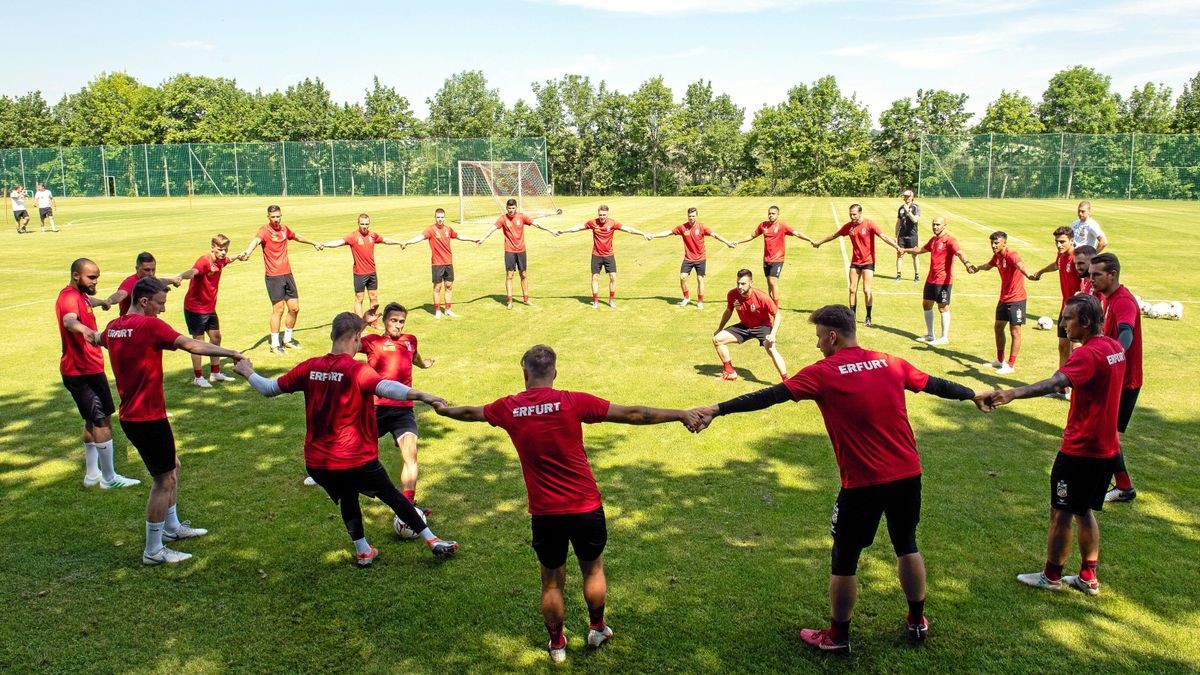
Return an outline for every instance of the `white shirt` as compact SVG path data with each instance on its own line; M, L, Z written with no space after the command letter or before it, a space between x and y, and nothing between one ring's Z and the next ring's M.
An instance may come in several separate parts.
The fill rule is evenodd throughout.
M23 191L14 189L10 194L11 205L14 212L26 210L25 201L26 193Z
M1086 245L1095 247L1097 243L1098 238L1107 236L1103 232L1098 222L1094 219L1089 217L1086 221L1075 220L1070 226L1073 234L1074 247Z
M34 196L35 199L39 208L50 208L53 197L52 193L47 188L36 192Z

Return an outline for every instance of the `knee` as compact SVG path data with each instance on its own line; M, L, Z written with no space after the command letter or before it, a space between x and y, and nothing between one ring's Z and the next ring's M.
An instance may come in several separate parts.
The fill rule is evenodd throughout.
M835 538L831 553L831 574L838 576L855 576L859 559L862 551L861 547L840 545Z

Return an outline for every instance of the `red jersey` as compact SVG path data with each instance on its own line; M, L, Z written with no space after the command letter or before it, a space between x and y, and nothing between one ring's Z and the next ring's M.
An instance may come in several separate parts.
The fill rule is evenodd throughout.
M794 233L793 229L785 223L778 221L774 223L763 221L756 228L752 236L762 235L764 239L764 248L763 263L769 263L784 262L786 250L786 236Z
M403 334L394 340L385 335L367 335L362 337L360 352L367 355L367 363L384 379L395 380L412 387L412 377L413 359L417 352L417 338L409 334ZM398 407L413 407L414 402L410 400L399 401L377 396L374 405Z
M69 285L61 290L56 302L55 310L62 347L62 356L60 360L60 374L68 376L75 376L99 374L104 372L103 356L100 348L88 342L82 334L67 330L63 324L63 318L66 314L75 313L79 321L95 332L97 325L95 315L86 295L73 285Z
M382 242L383 237L375 232L369 232L365 235L357 230L345 236L342 240L350 247L353 260L353 275L367 275L376 273L376 266L374 256L374 248L376 243Z
M706 248L704 238L712 234L712 230L699 222L690 227L685 223L671 230L671 234L682 237L685 251L684 260L689 261L706 261Z
M354 360L350 354L328 354L306 360L277 379L281 390L288 393L303 391L305 396L306 428L304 455L306 467L322 469L347 469L357 467L378 458L377 441L378 435L373 400L376 388L383 379L368 364Z
M955 257L961 250L960 246L956 239L948 235L931 237L920 250L930 252L930 264L926 279L927 284L940 285L952 285L953 263Z
M735 288L729 291L727 295L727 308L736 309L740 323L748 328L753 328L761 326L772 326L778 308L767 294L755 288L751 288L749 294L744 298L742 294Z
M1082 279L1080 278L1074 265L1074 256L1073 251L1057 254L1056 262L1062 297L1062 303L1060 311L1064 308L1066 300L1080 292Z
M1104 458L1115 456L1120 450L1119 435L1117 429L1122 383L1127 373L1126 355L1117 340L1097 335L1073 350L1067 362L1059 371L1070 380L1072 390L1070 407L1060 450L1064 454L1087 457Z
M1096 294L1090 278L1086 277L1080 279L1080 291L1082 294L1095 296Z
M228 258L214 260L209 254L199 258L192 267L198 272L189 281L183 304L184 309L190 312L201 314L215 314L217 295L222 269L232 261Z
M603 422L611 405L608 401L586 393L557 390L547 387L528 390L496 400L483 408L485 418L492 425L504 429L509 435L518 453L527 490L529 514L536 516L590 512L602 506L601 495L591 470L583 444L582 423Z
M806 367L784 382L795 400L810 399L816 402L822 414L840 472L842 488L855 488L891 482L920 475L921 467L914 436L908 419L904 391L922 392L930 377L901 358L852 346Z
M609 218L602 224L594 219L585 223L585 228L591 230L593 237L593 244L592 255L603 257L614 255L613 248L613 240L615 231L624 229L620 223Z
M428 241L431 253L431 265L453 265L450 239L458 239L457 231L448 226L438 227L434 225L427 228L422 232L422 236Z
M119 316L125 316L131 307L133 286L138 279L136 272L122 281L118 288L119 291L123 291L127 294L119 303Z
M296 235L286 226L281 224L278 230L268 224L261 227L255 235L260 241L263 251L263 257L266 276L280 276L292 273L288 256L288 240L295 239Z
M181 335L160 319L139 314L129 314L110 321L102 335L102 345L108 349L120 399L119 416L122 421L141 422L167 419L163 388L162 349L176 350L175 342Z
M1018 302L1027 299L1024 274L1020 272L1016 265L1023 261L1018 253L1009 247L1002 252L994 254L989 263L998 270L1001 280L1001 286L999 302L1004 303Z
M1129 348L1125 350L1126 366L1124 377L1123 388L1128 389L1140 388L1143 384L1142 369L1142 333L1139 307L1132 293L1122 284L1111 296L1103 299L1104 311L1103 335L1118 341L1120 324L1127 324L1133 327L1133 340Z
M875 242L874 237L882 233L878 225L868 219L863 219L857 223L847 222L837 232L838 236L849 236L852 246L851 265L867 265L875 262Z
M505 240L505 251L509 253L516 253L525 252L524 230L525 226L533 224L533 220L525 214L517 213L510 219L506 213L500 216L495 223L496 229L503 229Z

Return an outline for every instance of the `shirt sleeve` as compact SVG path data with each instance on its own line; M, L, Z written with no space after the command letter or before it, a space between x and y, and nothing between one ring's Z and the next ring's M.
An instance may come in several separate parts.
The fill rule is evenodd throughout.
M1013 264L1015 265L1023 262L1021 256L1015 251L1009 249L1010 258Z
M928 383L930 376L903 359L899 359L893 356L892 359L898 362L904 376L905 388L910 391L919 393L923 391Z
M175 341L182 335L168 325L167 323L156 317L153 324L155 346L169 350L176 350Z
M789 225L785 224L782 229L785 235L791 235L795 233L795 230Z
M448 238L449 237L450 238L457 239L459 235L458 234L453 228L449 228Z
M842 225L837 232L837 236L846 236L849 234L852 224L848 222Z
M1109 309L1117 325L1126 324L1132 326L1136 325L1139 313L1137 305L1131 298L1125 297L1121 297L1115 302L1110 301L1109 305Z
M588 423L594 423L603 422L611 405L609 401L590 394L579 392L569 392L572 406L576 411L581 422Z
M1096 369L1096 361L1091 356L1091 350L1075 349L1067 361L1058 371L1070 381L1072 387L1080 387L1094 377Z
M307 379L309 370L309 361L304 361L277 378L277 383L283 393L292 393L303 390L304 383Z
M624 229L622 224L618 222L614 221L612 224L612 229L615 230L620 230Z
M360 392L374 394L379 384L384 379L372 368L369 365L357 362L359 366L356 370L355 375L355 380Z
M353 245L354 241L354 236L351 234L347 234L342 239L343 243L349 245Z
M911 211L912 215L919 217L921 213L920 206L913 202Z
M681 225L677 226L670 231L672 235L682 236L685 228Z
M291 240L296 238L296 233L289 228L285 226L284 228L286 232L286 239Z
M988 264L992 266L998 266L1000 262L1002 256L998 253L993 255Z
M924 244L920 250L930 252L932 251L932 247L934 242L934 238L932 238Z
M789 391L793 401L806 400L817 400L820 395L820 363L805 367L783 383Z
M1092 230L1098 238L1101 237L1106 238L1106 236L1101 228L1098 223L1093 220L1090 225Z
M504 419L503 412L505 409L505 399L499 399L483 407L483 412L485 419L491 426L498 427L502 426Z

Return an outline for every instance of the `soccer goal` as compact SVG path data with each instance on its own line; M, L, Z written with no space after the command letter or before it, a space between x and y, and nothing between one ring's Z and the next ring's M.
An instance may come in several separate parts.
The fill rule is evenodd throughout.
M504 212L507 199L517 199L518 210L534 218L562 213L554 203L553 197L536 162L530 161L487 161L459 160L458 165L458 188L460 200L460 222L491 222Z

